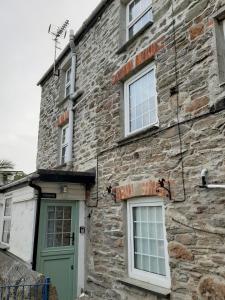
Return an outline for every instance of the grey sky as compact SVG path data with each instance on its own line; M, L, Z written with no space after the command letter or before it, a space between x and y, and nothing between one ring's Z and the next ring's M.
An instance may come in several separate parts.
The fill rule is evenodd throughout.
M70 24L69 29L78 30L84 20L88 17L92 10L96 7L100 0L10 0L0 0L0 66L1 70L0 75L0 158L12 160L15 164L15 169L31 172L35 170L35 165L37 146L38 122L39 114L40 96L41 88L36 86L37 82L52 63L54 50L53 42L50 35L47 33L49 24L61 25L66 19L70 19ZM62 48L68 41L68 37L62 44Z

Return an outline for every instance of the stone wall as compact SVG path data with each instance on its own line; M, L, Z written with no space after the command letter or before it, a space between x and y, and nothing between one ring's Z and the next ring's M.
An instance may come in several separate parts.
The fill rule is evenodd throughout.
M85 92L77 101L74 128L74 170L84 171L98 163L98 207L87 210L91 217L87 222L88 229L87 246L87 277L86 288L89 299L137 300L160 299L164 297L136 287L129 287L117 280L127 276L127 267L126 200L130 197L118 197L116 204L113 197L106 192L106 187L111 184L118 192L122 187L148 181L155 182L163 178L171 183L172 199L163 196L166 208L166 224L172 283L170 299L225 299L224 207L225 201L223 190L201 189L200 171L207 166L209 173L209 182L224 182L224 143L225 113L222 105L225 94L225 88L219 84L213 14L223 5L223 1L210 1L202 0L194 1L180 0L174 1L164 0L153 0L153 8L154 24L144 32L131 44L122 53L118 54L120 29L120 0L115 0L106 9L99 19L77 44L78 65L77 70L77 88ZM157 82L159 127L150 129L130 138L124 139L123 132L122 81L153 60L155 61ZM43 85L39 136L38 167L57 167L58 128L55 122L65 109L65 105L57 106L60 81L50 78ZM157 40L161 42L160 47L153 46ZM93 200L88 204L93 204L97 198L93 192ZM223 109L216 110L217 106Z
M4 251L0 250L0 285L19 284L24 283L31 284L35 284L43 281L43 277L42 275L31 270L29 265L24 262L13 255L10 254Z
M44 283L45 277L41 274L37 272L31 270L29 265L17 257L5 251L0 250L0 286L17 285L15 286L26 285L33 285L40 284ZM24 294L25 299L30 299L29 292L32 296L35 292L35 298L42 300L41 289L40 287L37 295L37 291L29 290L25 287ZM49 294L49 300L58 300L57 293L55 287L50 285ZM21 288L17 288L17 296L22 298L23 293ZM15 295L11 289L10 299L15 299ZM1 296L4 297L5 290L3 288Z

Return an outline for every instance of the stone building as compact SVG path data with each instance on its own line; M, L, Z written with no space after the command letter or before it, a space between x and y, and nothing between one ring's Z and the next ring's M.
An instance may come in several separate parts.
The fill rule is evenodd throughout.
M85 197L76 196L76 188L67 198L68 186L59 180L57 201L49 198L55 193L56 187L47 190L41 201L43 221L39 228L47 240L37 249L47 255L49 249L62 255L58 257L58 265L53 265L54 254L46 272L50 274L57 271L58 276L69 280L56 279L56 285L63 290L71 279L78 288L74 288L74 295L90 299L136 300L163 299L225 299L225 251L224 206L225 202L224 185L225 164L224 160L225 100L225 1L207 0L103 0L74 36L70 35L70 42L57 59L55 71L52 65L38 82L42 89L37 164L38 169L54 169L56 179L58 171L69 175L95 172L96 178L94 186L85 181ZM65 251L70 251L71 242L64 244L64 230L50 229L52 221L55 225L64 218L57 218L57 209L69 205L64 199L82 203L83 208L74 216L74 223L82 224L74 232L75 245L83 237L78 246L83 257L74 252L75 263L68 270L64 266Z

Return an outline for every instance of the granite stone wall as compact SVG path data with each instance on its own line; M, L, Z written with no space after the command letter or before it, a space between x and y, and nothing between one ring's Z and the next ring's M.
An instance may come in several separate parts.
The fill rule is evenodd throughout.
M147 29L129 45L121 50L121 1L115 0L105 10L92 27L77 43L77 73L76 88L84 93L76 101L74 129L73 170L85 171L94 166L98 171L98 185L93 189L92 198L87 205L99 204L96 208L87 208L87 225L88 229L87 243L86 289L88 299L140 300L155 299L162 299L166 297L134 285L128 285L119 280L127 277L127 232L126 203L127 199L139 196L145 197L152 196L154 191L129 193L130 189L123 190L123 186L143 185L146 181L155 182L163 178L170 183L172 200L164 195L159 195L165 203L166 211L166 225L171 273L171 299L215 299L220 300L225 299L225 246L224 212L225 196L224 190L201 188L200 171L206 167L209 171L209 183L224 183L225 166L224 157L225 112L224 108L225 86L220 84L218 74L218 62L215 32L216 22L214 18L215 13L225 6L225 1L152 0L154 24ZM156 64L159 128L151 128L129 138L124 138L123 129L123 81L152 61ZM39 135L38 166L45 168L58 167L58 127L57 120L66 109L66 102L59 105L60 79L50 77L43 83ZM106 189L111 184L117 196L108 194ZM154 46L160 40L160 46Z

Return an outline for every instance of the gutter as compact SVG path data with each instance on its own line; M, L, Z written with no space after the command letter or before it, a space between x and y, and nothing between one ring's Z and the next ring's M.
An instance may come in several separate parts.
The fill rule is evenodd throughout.
M32 180L40 178L38 177L40 176L36 173L33 173L29 175L18 180L14 181L11 182L7 184L0 187L0 193L2 193L9 189L26 183L26 184L30 182Z
M69 171L72 167L72 159L73 139L73 125L74 121L73 102L73 96L75 92L76 69L76 54L74 40L74 34L72 29L70 32L70 38L71 58L71 70L70 89L70 94L68 104L69 118L68 137L68 157L67 168Z
M39 231L40 215L41 201L42 191L41 187L33 183L32 178L28 183L29 186L37 191L37 202L36 211L35 226L34 239L33 244L33 248L32 265L32 270L36 271L37 261L37 255L38 239Z

